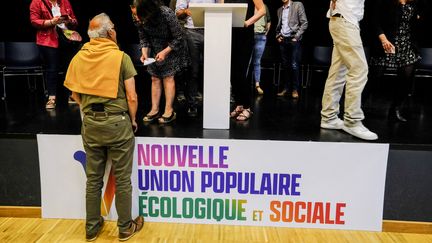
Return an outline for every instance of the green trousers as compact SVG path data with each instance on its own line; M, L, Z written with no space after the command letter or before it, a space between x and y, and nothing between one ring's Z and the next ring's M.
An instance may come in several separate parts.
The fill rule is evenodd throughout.
M116 189L115 196L115 204L118 215L118 226L120 231L126 231L131 223L132 191L131 178L133 155L135 141L131 123L129 116L126 114L99 118L86 115L83 120L82 131L81 130L84 148L86 152L86 174L87 178L86 191L86 232L91 233L95 232L100 228L99 221L101 214L101 191L103 187L103 179L107 160L111 159L114 172Z

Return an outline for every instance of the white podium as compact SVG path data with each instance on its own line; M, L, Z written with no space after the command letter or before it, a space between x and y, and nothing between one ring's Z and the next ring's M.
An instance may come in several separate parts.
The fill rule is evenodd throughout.
M204 43L204 80L203 121L203 129L229 129L230 95L231 40L232 36L232 27L243 27L247 9L247 4L238 4L198 3L194 4L192 2L189 6L195 26L200 27L204 26L205 30Z

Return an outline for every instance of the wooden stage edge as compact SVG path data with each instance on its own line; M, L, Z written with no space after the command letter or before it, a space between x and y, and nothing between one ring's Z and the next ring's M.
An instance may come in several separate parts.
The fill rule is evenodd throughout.
M432 230L432 222L423 222L405 221L387 220L383 220L383 232L407 233L424 234L431 234ZM12 206L0 206L0 217L6 217L29 218L41 218L41 207Z

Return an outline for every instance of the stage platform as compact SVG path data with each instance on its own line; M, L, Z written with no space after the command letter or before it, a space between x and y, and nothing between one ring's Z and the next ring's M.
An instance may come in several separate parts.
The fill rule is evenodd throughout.
M418 79L413 93L405 105L409 120L405 123L390 121L387 118L391 96L392 78L387 77L374 87L365 100L363 107L366 117L364 124L379 135L379 140L371 142L391 144L387 171L384 213L383 219L432 222L432 192L429 187L432 183L430 173L432 169L432 97L429 93L432 87L431 79ZM189 118L186 113L186 108L182 102L176 102L175 107L178 114L176 122L168 125L143 124L142 118L150 106L150 82L145 74L137 77L137 86L139 98L139 106L138 117L139 129L136 136L143 137L170 137L193 138L267 140L363 143L367 141L360 140L342 131L319 129L321 100L325 77L315 74L310 87L302 89L298 100L287 97L276 97L277 87L268 81L262 84L265 94L261 96L254 95L253 118L243 123L231 120L229 130L212 130L202 129L202 106L198 118ZM58 104L55 110L47 111L44 106L46 102L40 86L36 91L28 91L26 79L15 78L16 82L11 77L8 86L8 99L0 102L0 163L2 167L0 174L0 206L40 206L40 184L36 134L80 134L81 122L78 105L67 104L67 93L64 89L58 95Z
M245 122L238 122L232 119L229 130L207 130L202 128L202 106L198 118L188 118L183 102L176 102L175 108L179 118L171 125L143 124L142 118L150 109L150 82L145 75L139 75L136 80L139 98L139 105L137 121L140 125L136 136L207 138L274 140L337 142L366 142L340 131L335 131L320 129L320 113L322 92L325 77L316 75L310 87L301 90L299 100L288 97L276 97L277 88L273 84L264 82L262 86L266 93L262 96L254 95L253 112L253 118ZM408 114L409 120L406 124L387 120L393 78L388 77L375 87L364 100L363 108L366 118L364 122L365 126L378 134L379 138L373 143L388 143L392 146L411 148L416 147L427 148L432 145L432 97L429 93L432 87L431 79L417 79L415 91L405 104L405 109ZM46 110L44 106L46 101L39 89L34 92L28 91L25 79L14 82L8 82L8 99L0 103L0 134L15 136L32 136L36 134L80 134L80 128L81 124L78 106L67 103L66 90L61 90L58 99L58 104L55 110Z

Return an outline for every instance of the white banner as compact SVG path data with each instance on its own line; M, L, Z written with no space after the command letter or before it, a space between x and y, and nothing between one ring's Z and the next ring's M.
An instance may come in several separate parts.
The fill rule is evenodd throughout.
M309 228L344 229L381 231L382 224L384 188L388 153L388 144L308 142L238 140L169 138L148 138L138 137L136 142L132 180L133 186L133 216L141 214L150 222L165 222L294 227ZM85 157L80 136L38 135L42 191L42 216L48 218L85 218ZM115 208L113 203L114 193L113 183L109 175L110 168L107 168L103 193L102 213L112 219L116 218Z

